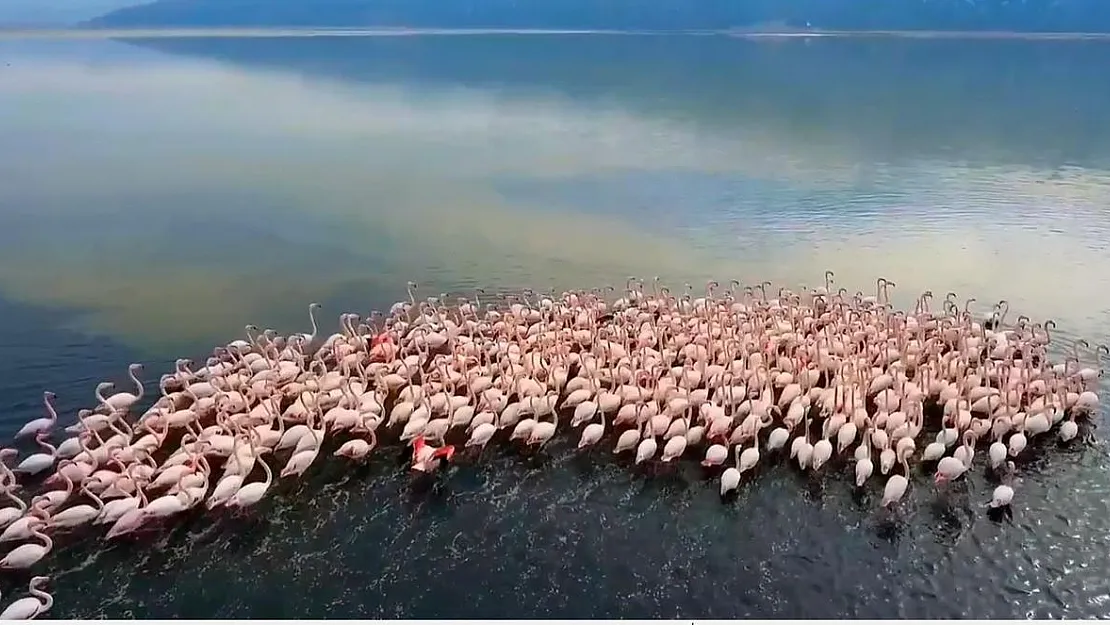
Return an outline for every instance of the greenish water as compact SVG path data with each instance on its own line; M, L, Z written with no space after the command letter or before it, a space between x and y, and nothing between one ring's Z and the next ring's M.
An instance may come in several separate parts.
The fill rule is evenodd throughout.
M473 37L176 39L118 41L0 40L0 330L2 422L11 431L36 414L42 389L56 390L70 413L90 402L96 380L120 378L127 360L143 358L154 376L175 356L197 356L239 334L244 324L306 330L308 301L322 301L329 316L389 306L411 278L433 293L490 288L593 286L654 274L675 285L711 278L815 284L831 268L839 282L867 290L879 274L897 282L894 298L903 304L925 288L1011 303L1016 311L1057 320L1064 333L1103 342L1110 326L1110 138L1106 43L812 40L753 42L720 37L486 36ZM479 467L461 468L435 492L415 492L390 453L358 472L332 462L301 485L284 487L251 519L193 518L171 533L110 548L86 536L62 540L48 567L58 602L52 616L240 617L771 616L942 617L1105 616L1108 461L1101 442L1051 452L1024 467L1013 522L993 523L977 508L987 483L975 477L967 492L939 501L929 488L915 489L905 523L893 528L876 522L871 503L854 500L840 476L810 483L779 467L766 472L729 508L694 474L672 481L647 481L602 457L578 458L560 446L540 465L501 452ZM0 587L11 598L25 578L5 575Z

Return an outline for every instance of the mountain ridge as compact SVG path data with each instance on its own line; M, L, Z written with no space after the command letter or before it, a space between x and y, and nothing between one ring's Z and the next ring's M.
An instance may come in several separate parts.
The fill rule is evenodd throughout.
M71 26L125 6L138 3L142 0L0 0L0 27L52 27Z
M149 3L117 9L82 24L88 27L357 27L470 28L708 30L760 28L772 23L787 30L804 29L863 31L973 31L1110 33L1110 0L423 0L157 0Z

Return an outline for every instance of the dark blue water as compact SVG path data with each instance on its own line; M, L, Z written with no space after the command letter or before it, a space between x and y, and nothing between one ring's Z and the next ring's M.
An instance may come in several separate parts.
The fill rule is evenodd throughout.
M70 420L101 379L123 384L127 362L143 361L151 382L178 356L200 357L250 324L307 330L306 303L323 301L328 331L340 312L386 308L413 279L429 294L485 287L600 285L631 275L660 275L672 285L713 277L815 284L827 267L844 283L865 290L878 272L899 283L894 298L903 304L924 288L1013 303L1014 310L1057 320L1065 336L1105 341L1110 317L1109 249L1110 145L1096 112L1110 109L1110 85L1101 72L1105 49L1088 44L921 43L754 44L714 39L465 38L378 40L3 41L0 98L0 161L0 429L9 433L41 413L41 392L52 389ZM855 497L843 466L811 479L772 461L727 505L694 465L673 476L645 477L603 453L577 455L565 439L536 459L494 449L477 465L460 464L432 488L412 486L397 447L385 447L367 468L322 461L299 483L281 485L248 517L196 513L164 531L110 546L85 533L63 537L39 570L52 576L53 617L475 617L1106 617L1109 461L1097 429L1092 439L1062 449L1050 443L1021 464L1013 517L989 518L982 507L993 486L980 470L942 496L920 475L896 518L876 512L879 486ZM20 596L28 575L0 575L5 601Z

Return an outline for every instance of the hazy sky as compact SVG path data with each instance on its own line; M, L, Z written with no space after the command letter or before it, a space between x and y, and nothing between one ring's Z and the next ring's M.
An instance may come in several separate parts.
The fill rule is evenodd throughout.
M0 0L0 27L9 26L54 26L71 24L92 18L118 8L131 5L142 4L149 0Z

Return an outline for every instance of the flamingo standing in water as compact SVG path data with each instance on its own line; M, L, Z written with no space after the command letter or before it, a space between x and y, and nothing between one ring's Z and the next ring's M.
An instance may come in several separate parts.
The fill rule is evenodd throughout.
M583 423L580 446L595 446L612 436L617 454L636 449L636 463L679 462L696 454L710 470L727 462L730 446L737 464L721 473L721 493L736 491L742 475L794 438L789 455L805 473L853 460L864 487L873 470L887 476L883 505L900 502L908 488L909 461L926 426L943 427L934 444L924 448L922 462L938 461L939 482L950 480L948 468L971 466L975 440L991 440L991 466L1011 455L1036 453L1027 441L1058 426L1061 439L1071 440L1097 405L1098 368L1048 363L1050 323L1005 325L1004 311L992 323L976 318L950 294L940 311L929 310L930 292L922 293L912 313L892 310L888 291L895 283L880 279L874 296L832 290L831 273L823 290L780 290L769 299L766 283L716 294L708 285L704 298L675 297L655 283L650 294L628 282L626 296L610 306L603 289L552 294L535 301L530 290L503 306L475 301L451 310L446 296L417 302L413 294L389 316L372 313L367 326L354 313L341 315L340 330L311 350L320 332L314 301L309 310L313 333L284 336L250 327L245 338L214 349L204 368L193 371L184 360L159 384L157 401L141 413L143 392L136 365L128 368L138 391L104 396L108 383L98 389L98 413L82 408L72 437L55 450L43 438L56 420L52 395L45 396L51 417L25 429L50 453L32 454L15 473L0 461L0 488L12 503L0 511L0 542L35 538L51 529L88 523L108 526L111 539L196 507L200 501L242 508L261 502L272 486L278 461L287 460L282 476L300 478L328 443L342 456L364 459L378 444L412 439L412 472L433 474L452 460L457 444L486 448L505 427L534 451ZM9 553L9 563L20 564L47 550L37 541ZM48 472L58 457L69 459L42 483L26 474ZM265 480L245 481L259 461ZM822 427L810 445L811 421ZM66 489L42 492L67 479ZM966 443L943 458L962 436ZM18 452L0 449L2 461Z
M888 479L884 489L884 493L881 506L885 507L891 507L901 500L905 493L908 487L908 482L909 468L907 459L911 450L907 447L900 447L898 453L898 458L903 470L903 474L892 474Z
M375 431L372 428L369 432L371 439L370 441L360 438L356 438L346 442L332 454L336 456L344 456L353 460L364 460L377 445L377 440Z
M147 505L148 501L143 490L136 487L137 495L124 497L107 502L101 510L99 516L92 522L97 525L114 524L124 515L137 510L141 507ZM125 476L120 476L119 481L129 480L134 484L134 478L130 474L135 465L129 465Z
M14 484L6 484L0 487L4 495L17 505L0 508L0 529L5 528L25 514L27 509L26 503L12 492L15 486Z
M35 528L45 523L49 520L49 513L44 510L39 503L33 501L27 512L27 513L8 524L0 534L0 543L22 540L27 539L32 537Z
M47 441L45 433L41 432L36 436L36 442L50 453L38 453L30 455L23 459L15 468L15 472L24 473L30 475L36 475L52 467L56 460L56 448Z
M723 498L730 492L738 488L742 473L740 469L741 463L741 446L737 445L734 449L734 458L735 466L727 468L722 474L720 480L720 494Z
M0 620L25 620L32 619L48 611L54 604L53 598L48 592L42 591L39 587L48 582L51 578L42 576L37 576L30 579L28 592L33 596L19 599L8 606L0 613Z
M420 472L429 473L434 472L439 466L437 460L441 458L449 462L455 453L455 449L453 445L448 445L438 448L432 446L427 444L423 436L417 436L412 442L413 450L411 468Z
M41 531L43 524L37 524L31 528L32 537L42 540L43 544L25 544L15 548L0 560L0 569L23 569L31 567L43 558L53 547L53 540Z
M143 398L144 392L143 384L136 375L143 370L142 363L132 363L128 368L128 374L137 388L137 394L125 392L119 392L107 397L102 396L101 391L114 388L114 384L109 381L97 386L97 397L102 407L107 409L107 413L126 412Z
M104 506L104 502L88 489L87 485L82 488L82 492L94 501L97 505L96 507L86 504L82 504L70 507L52 515L51 526L55 527L64 528L76 527L94 520L102 513Z
M141 528L148 518L146 510L149 504L139 507L133 508L124 512L111 526L105 536L105 541L134 532Z
M263 498L273 482L273 476L271 468L261 456L270 451L268 448L259 448L258 462L262 467L266 477L263 482L254 482L246 485L241 488L228 500L226 505L231 508L239 507L244 508L251 506L257 503Z
M951 456L945 456L939 463L936 471L934 475L934 481L935 485L939 486L960 477L966 472L968 467L958 458Z
M306 347L311 344L315 339L318 333L318 323L315 315L315 311L323 308L321 304L316 302L309 303L309 314L312 331L311 333L301 333L292 335L290 339L296 338L301 340Z
M1006 467L1007 470L1003 478L1003 483L996 487L993 492L991 501L986 505L990 508L999 508L1011 505L1015 493L1011 483L1015 469L1015 465L1012 461L1008 461Z
M32 435L36 436L41 433L48 433L56 424L58 416L53 403L57 396L52 392L46 391L43 395L46 408L50 416L37 419L28 422L15 434L14 438L17 439Z

